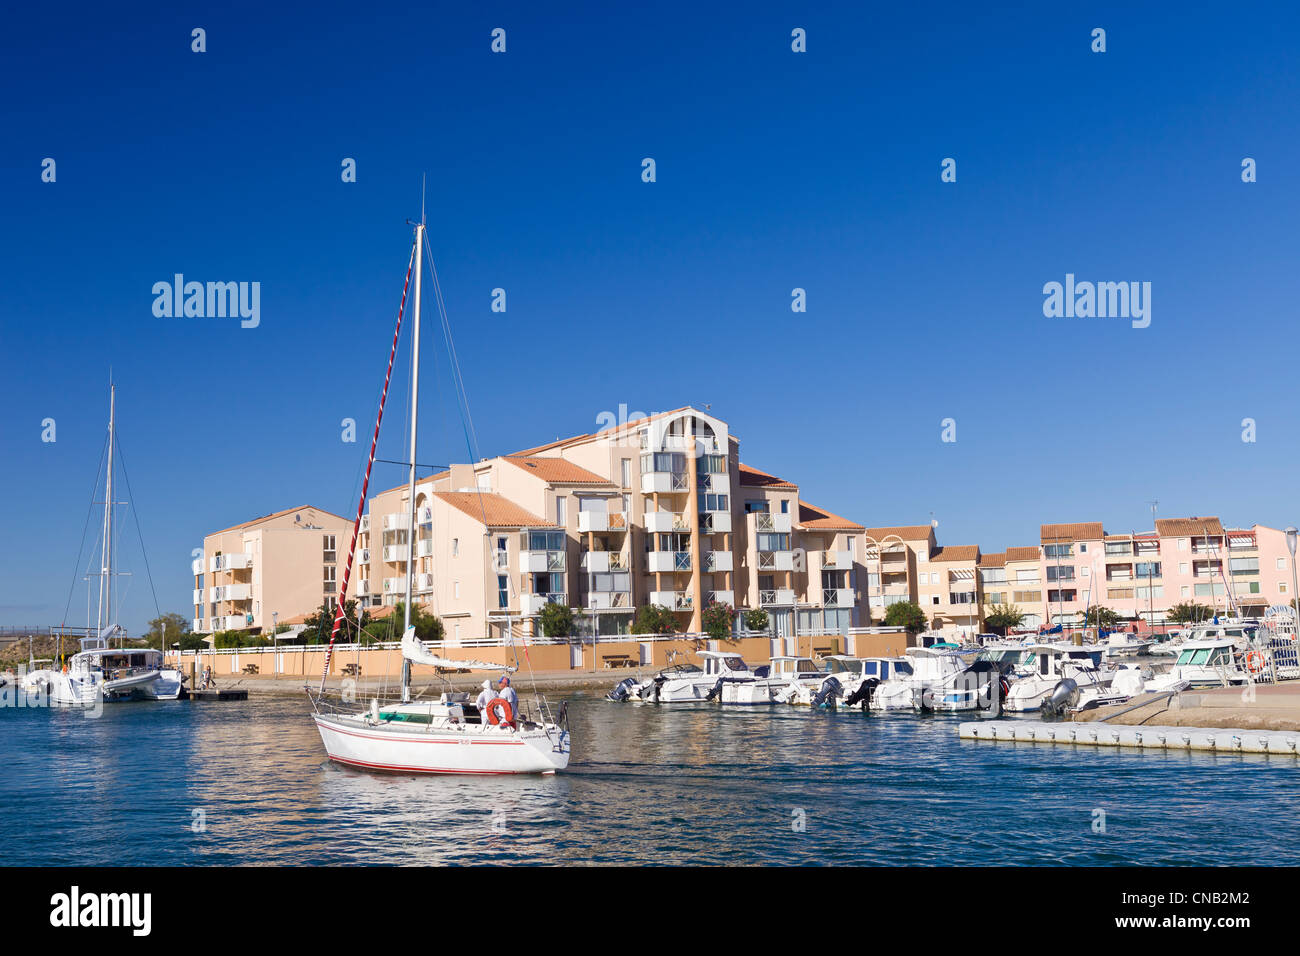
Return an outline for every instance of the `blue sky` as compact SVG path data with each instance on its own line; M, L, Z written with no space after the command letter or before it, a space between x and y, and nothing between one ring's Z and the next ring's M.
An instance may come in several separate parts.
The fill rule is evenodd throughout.
M1294 4L1020 4L989 12L972 5L740 5L475 5L316 5L282 13L234 2L145 13L97 7L10 10L0 46L4 104L0 169L1 473L0 624L62 619L105 424L109 367L119 385L119 431L162 609L189 613L189 553L207 531L303 502L351 514L405 266L422 174L428 174L427 219L484 456L594 429L601 412L710 403L740 437L746 462L799 482L807 499L870 525L938 521L942 543L1035 544L1040 521L1102 520L1110 530L1149 527L1151 498L1165 516L1213 513L1232 523L1296 523L1295 326L1300 274L1294 263L1300 97ZM1138 331L1121 319L1045 319L1042 286L1071 272L1083 280L1152 282L1152 326ZM261 323L153 316L151 286L180 272L190 279L261 282ZM421 457L437 463L466 457L444 360L427 337ZM124 623L138 629L154 610L134 544ZM380 456L400 457L402 373ZM78 582L68 622L84 620L84 589ZM402 480L395 466L376 466L379 488ZM790 312L792 288L807 289L808 313ZM358 420L359 442L339 441L344 417ZM940 183L942 158L957 159L957 183ZM507 30L507 53L489 52L492 28ZM207 53L190 52L191 28L207 30ZM807 30L808 53L790 52L792 28ZM1242 158L1258 161L1258 183L1241 183ZM357 183L340 182L342 158L357 159ZM1107 30L1107 53L1090 52L1092 28ZM494 287L507 289L507 313L489 311ZM40 442L42 419L57 420L57 442ZM57 182L41 183L42 158L56 159ZM656 159L657 183L641 182L642 158ZM1258 441L1240 441L1245 417L1257 419ZM957 442L939 441L946 417L957 420Z

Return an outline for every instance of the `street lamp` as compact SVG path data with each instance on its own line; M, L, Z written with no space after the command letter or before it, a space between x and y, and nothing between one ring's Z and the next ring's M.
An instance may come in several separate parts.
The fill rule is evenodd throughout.
M1300 533L1295 526L1288 526L1285 530L1287 544L1291 557L1291 566L1293 583L1292 598L1297 615L1297 623L1300 624L1300 600L1296 590L1296 582L1297 578L1296 565L1297 537ZM1297 634L1300 634L1300 626L1297 626Z

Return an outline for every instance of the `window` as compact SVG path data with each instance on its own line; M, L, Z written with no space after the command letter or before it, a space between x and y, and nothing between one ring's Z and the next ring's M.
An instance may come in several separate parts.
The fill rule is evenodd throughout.
M1180 597L1186 597L1190 596L1190 590L1188 586L1185 585L1180 588Z
M1144 601L1154 597L1159 598L1164 596L1164 590L1163 585L1155 585L1147 587L1137 587L1135 590L1137 598Z
M491 477L490 473L476 475L476 487L481 491L490 492L491 488Z
M1138 562L1136 565L1136 577L1141 578L1156 578L1161 577L1161 562Z
M956 605L976 604L976 592L950 592L949 597L949 603Z
M1005 592L986 592L985 597L985 604L1001 604L1005 603Z
M757 533L757 551L789 551L790 534L786 533Z
M497 576L498 598L498 604L499 608L508 608L509 604L509 583L508 576L502 575Z
M1063 590L1049 590L1048 595L1048 599L1049 603L1062 602L1074 602L1077 598L1077 590L1073 589L1067 589Z
M1283 594L1287 593L1287 585L1283 582L1279 582L1277 587L1278 592ZM214 614L215 612L215 604L214 606Z
M452 538L452 556L456 558L459 554L459 538Z
M651 472L668 472L680 474L685 471L685 457L683 453L675 452L645 454L641 456L641 469L642 473Z
M631 487L631 458L623 458L620 463L621 467L621 487L627 488Z
M334 594L336 577L335 578L336 565L326 565L323 569L323 590L325 594Z
M1013 603L1035 604L1041 602L1041 591L1035 590L1033 591L1012 591L1012 597Z
M1074 568L1071 566L1055 566L1049 565L1046 570L1047 581L1069 581L1074 580Z
M528 534L529 545L528 550L533 551L545 551L549 550L556 551L564 549L564 533L559 531L551 532L533 531Z
M455 640L459 643L461 635L461 624L457 623L454 627L454 634Z
M1258 558L1230 558L1230 570L1233 575L1254 575L1259 573L1259 563Z
M1276 559L1276 570L1285 570L1285 559L1280 557Z
M1180 551L1186 551L1188 548L1188 539L1184 538L1178 539L1177 549Z
M1038 579L1038 571L1035 569L1021 569L1016 571L1016 580L1019 582L1036 582Z
M707 474L726 474L726 460L724 456L713 454L706 454L701 457L700 462L700 471Z
M1132 553L1132 547L1130 542L1125 541L1123 542L1106 542L1104 546L1104 551L1106 555L1127 555Z
M782 499L780 503L781 508L780 509L782 514L789 514L789 499Z
M336 535L323 535L323 561L326 563L334 563L337 557L336 546Z
M1044 546L1044 555L1048 558L1061 558L1072 557L1073 553L1073 546L1068 543L1063 545L1048 545Z
M565 496L556 496L555 502L556 504L556 523L563 527L566 525L566 505L567 501Z
M768 513L770 509L767 500L746 500L745 505L745 514L756 513Z
M1189 564L1185 562L1181 562L1179 565L1179 574L1184 576L1189 573Z
M698 495L699 505L700 512L724 512L729 510L728 494L709 494L702 494Z

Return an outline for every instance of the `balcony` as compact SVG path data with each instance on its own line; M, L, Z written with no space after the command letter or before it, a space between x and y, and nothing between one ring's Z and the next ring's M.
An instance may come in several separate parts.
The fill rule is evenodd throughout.
M852 607L855 603L853 590L848 588L822 589L822 605L828 608L833 607L837 608Z
M405 593L405 587L406 581L404 577L390 577L383 580L383 589L385 594L394 595L401 595Z
M195 588L192 592L192 605L198 605L204 603L203 590L202 588Z
M416 547L416 552L418 557L427 557L433 554L433 542L432 538L422 538L417 540Z
M204 619L200 618L192 619L192 632L197 633L204 633Z
M697 478L697 487L700 494L729 494L729 480L726 474L714 474L698 473Z
M786 606L794 604L794 593L792 589L773 589L771 590L760 590L759 595L759 602L760 606Z
M566 570L566 552L561 550L550 550L546 551L520 551L520 571L527 573L534 573L560 571Z
M211 625L214 632L218 631L244 629L252 626L245 615L230 615L228 616L216 616L211 619Z
M729 572L733 570L734 560L731 551L714 551L705 552L703 570L707 572Z
M566 604L567 596L562 593L529 593L520 595L521 611L525 616L537 615L547 603L553 603Z
M368 579L362 579L357 582L356 596L361 597L369 596L371 593L370 583Z
M404 544L398 545L384 545L382 551L384 563L406 563L408 559L408 545Z
M216 586L209 588L209 600L214 601L243 601L251 599L251 584L231 584L227 585Z
M679 493L689 491L689 482L687 472L643 472L641 476L641 491L646 494L659 493Z
M690 571L692 567L691 556L689 552L681 551L655 551L647 554L647 570L653 573L668 573L680 571Z
M852 557L849 551L843 550L825 550L820 552L821 558L821 566L825 569L848 569L852 567Z
M419 525L431 525L433 520L432 511L431 506L424 506L418 509L417 517Z
M622 552L612 551L591 551L583 555L582 565L585 570L594 573L603 573L613 571L626 571L630 569L630 561L628 556Z
M790 551L759 551L758 556L758 570L763 571L793 571L794 553Z
M578 531L603 533L609 531L622 531L627 529L627 516L621 511L610 512L588 511L580 511L578 515Z
M252 554L237 552L214 555L210 560L208 569L212 572L241 570L250 568L252 563Z
M702 534L732 533L732 517L729 512L721 511L715 512L706 512L701 515L700 530Z
M498 550L493 553L492 564L494 570L500 572L507 571L509 567L508 552L504 550Z
M659 605L672 610L693 610L693 596L691 592L685 591L651 591L650 596L650 603Z
M368 533L370 529L370 514L363 514L360 519L359 530L360 533Z
M792 520L789 514L777 514L766 512L756 512L755 517L755 531L760 532L790 533L792 528Z
M734 591L728 590L715 590L706 592L705 599L706 608L711 603L725 604L734 607L735 603L734 596Z
M588 608L592 610L605 610L626 609L630 610L632 606L630 593L624 592L591 592L588 596Z
M204 573L204 561L202 557L194 558L191 564L192 574L197 576Z
M422 592L431 590L434 585L434 575L427 573L413 575L413 590Z
M370 564L371 552L369 548L362 548L358 550L358 559L359 563L366 565Z
M392 513L383 515L383 530L387 532L403 530L409 530L410 526L410 515L407 513Z
M686 514L666 511L645 512L643 522L646 532L653 533L686 532L690 531L690 523Z

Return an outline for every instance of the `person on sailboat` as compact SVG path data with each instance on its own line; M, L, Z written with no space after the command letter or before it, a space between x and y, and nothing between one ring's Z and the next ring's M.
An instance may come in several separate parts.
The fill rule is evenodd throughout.
M487 709L488 703L495 697L490 680L485 679L482 684L482 689L476 700L476 707L480 715L480 722L487 723Z
M497 696L506 701L509 705L511 712L511 719L508 726L514 726L519 717L519 703L517 694L510 685L511 683L508 676L503 675L500 679Z

